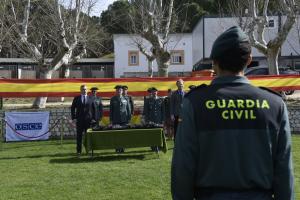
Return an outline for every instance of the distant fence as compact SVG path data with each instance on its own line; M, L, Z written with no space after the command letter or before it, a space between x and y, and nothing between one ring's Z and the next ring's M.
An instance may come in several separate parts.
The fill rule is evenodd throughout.
M61 133L63 133L62 135L67 138L74 138L76 134L76 128L73 123L72 125L71 119L71 115L69 106L64 108L52 108L46 109L46 110L50 112L50 114L49 127L53 127L53 129L51 129L51 133L50 138L59 138L61 137ZM300 134L300 107L298 106L288 105L288 108L290 124L292 133L299 134ZM139 121L140 116L142 108L138 108L140 109L135 112L134 120ZM103 121L100 123L105 124L107 124L108 117L108 113L109 112L105 111ZM0 118L4 118L4 112L6 111L0 111ZM5 123L3 123L3 127L0 127L5 135ZM30 110L33 111L38 111L40 110ZM28 108L27 110L23 110L24 111L29 111ZM45 111L45 109L42 109L41 111ZM22 111L22 110L18 110L18 111Z
M129 89L129 93L134 96L143 96L147 94L146 90L150 87L155 87L160 91L160 95L166 95L168 88L176 89L175 81L179 79L179 77L174 78L110 78L76 79L54 79L40 80L8 79L0 79L0 97L36 97L40 96L51 97L68 97L78 95L80 85L85 84L88 88L95 87L100 88L101 96L110 97L114 95L115 91L114 89L115 85L127 85ZM300 90L300 75L281 75L277 76L271 76L249 77L250 80L253 85L267 87L278 91L295 90ZM207 77L184 77L182 78L185 82L185 89L188 89L188 85L194 85L209 84L213 78Z

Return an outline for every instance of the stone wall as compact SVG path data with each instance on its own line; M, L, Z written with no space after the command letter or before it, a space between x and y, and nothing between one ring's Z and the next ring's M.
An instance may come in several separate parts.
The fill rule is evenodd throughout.
M58 138L61 136L61 132L63 132L63 137L66 138L74 138L76 134L76 130L75 126L71 123L71 115L69 106L64 108L58 108L42 109L39 111L49 111L50 113L50 122L51 134L50 138ZM288 105L289 116L290 120L290 124L292 133L299 134L300 134L300 106L298 105ZM0 109L0 118L4 118L4 111ZM24 110L21 111L38 111L36 110L31 110L28 109ZM3 123L3 127L2 129L5 134L5 127ZM19 112L22 109L18 109ZM14 110L9 110L12 111L16 111Z

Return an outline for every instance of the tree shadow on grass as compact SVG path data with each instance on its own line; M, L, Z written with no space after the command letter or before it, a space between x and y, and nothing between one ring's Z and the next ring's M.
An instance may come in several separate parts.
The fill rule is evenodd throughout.
M56 164L77 163L98 162L109 162L113 161L132 160L145 160L158 159L159 157L156 153L147 151L149 153L141 153L141 151L131 151L131 152L119 154L111 153L99 153L95 154L94 152L93 158L91 155L83 155L79 157L75 156L66 158L50 159L49 163ZM138 152L139 154L136 153Z

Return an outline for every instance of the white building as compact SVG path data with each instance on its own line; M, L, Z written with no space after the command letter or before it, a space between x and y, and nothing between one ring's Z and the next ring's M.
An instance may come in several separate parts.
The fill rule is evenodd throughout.
M226 17L228 18L203 17L195 27L192 33L176 34L171 34L169 40L167 49L171 54L171 60L169 70L169 76L178 75L187 75L191 72L194 65L200 61L209 57L213 43L220 34L229 28L239 24L238 18ZM115 77L134 77L147 76L148 68L148 63L146 58L138 49L135 44L136 38L143 41L143 42L150 52L151 45L137 35L117 34L114 37L115 65ZM287 66L288 65L300 70L300 47L299 24L297 19L297 21L287 38L281 49L279 60L279 65ZM278 32L278 26L283 23L286 18L285 17L271 16L269 18L269 25L265 30L265 39L267 42L272 39L275 38ZM266 65L266 59L264 55L260 53L256 48L252 48L253 60L253 65ZM154 71L157 72L157 65L154 60ZM247 20L245 17L243 20Z
M136 35L120 34L114 34L114 43L115 65L115 77L136 77L147 76L148 68L148 62L146 58L138 49L135 43L136 40L142 40L144 47L145 45L149 52L152 46L145 40ZM167 48L171 54L171 58L169 70L169 75L184 75L187 73L191 72L193 64L192 59L192 33L186 34L171 34L168 41ZM153 63L154 72L157 72L157 64L155 60Z

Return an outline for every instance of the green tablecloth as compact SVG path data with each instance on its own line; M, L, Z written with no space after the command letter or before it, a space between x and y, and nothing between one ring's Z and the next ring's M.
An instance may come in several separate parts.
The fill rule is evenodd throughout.
M92 150L113 149L122 147L125 148L148 147L153 146L158 146L165 153L167 152L167 148L165 136L161 128L155 128L153 129L132 129L116 130L94 131L92 129L88 129L84 137L83 142L87 153Z

